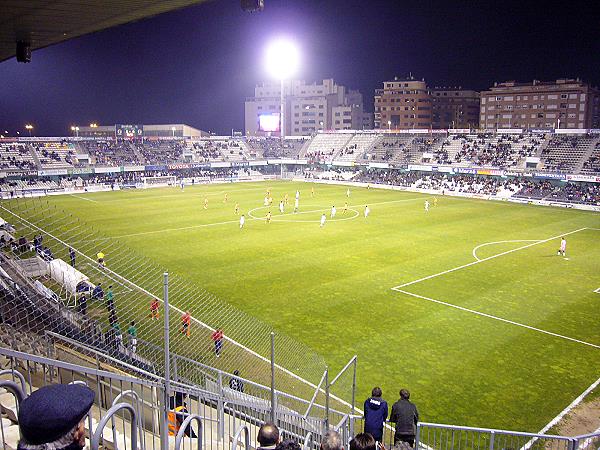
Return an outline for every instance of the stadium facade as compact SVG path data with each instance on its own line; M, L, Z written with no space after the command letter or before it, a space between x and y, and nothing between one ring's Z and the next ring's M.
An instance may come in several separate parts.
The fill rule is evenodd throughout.
M285 119L285 136L309 136L319 131L328 130L341 130L360 129L369 124L369 115L364 113L363 97L360 92L348 89L344 86L338 84L332 79L326 79L319 83L308 84L304 81L298 80L291 80L284 83ZM281 87L280 82L264 82L255 87L254 96L246 99L245 104L245 135L250 136L279 136L279 122Z

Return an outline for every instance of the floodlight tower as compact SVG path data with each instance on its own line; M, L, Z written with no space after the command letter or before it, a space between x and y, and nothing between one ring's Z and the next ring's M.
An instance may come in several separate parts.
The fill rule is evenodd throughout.
M285 105L284 82L294 75L298 68L299 64L299 53L297 47L291 40L280 38L271 42L268 46L266 52L266 66L267 70L272 76L280 81L280 136L282 140L285 136Z

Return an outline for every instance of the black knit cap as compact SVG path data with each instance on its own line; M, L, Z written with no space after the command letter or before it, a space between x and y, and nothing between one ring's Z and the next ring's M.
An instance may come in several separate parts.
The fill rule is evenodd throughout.
M21 435L28 444L37 445L53 442L66 434L78 424L88 413L93 403L95 394L89 387L79 384L73 384L67 385L57 384L43 387L34 392L21 403L18 416Z

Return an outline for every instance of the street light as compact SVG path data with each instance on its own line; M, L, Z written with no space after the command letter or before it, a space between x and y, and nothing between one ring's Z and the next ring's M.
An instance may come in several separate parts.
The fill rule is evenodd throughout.
M171 127L172 135L174 139L175 137L175 133L176 127Z
M265 55L265 63L267 71L276 79L280 80L280 136L282 140L285 136L285 119L284 112L285 108L284 87L284 81L294 75L298 68L299 64L299 52L297 46L290 40L284 38L280 38L271 42L267 47Z
M391 129L391 122L392 124L391 120L388 120L388 130L390 133Z
M25 127L29 132L29 136L31 137L31 130L33 129L33 125L30 124L26 124Z

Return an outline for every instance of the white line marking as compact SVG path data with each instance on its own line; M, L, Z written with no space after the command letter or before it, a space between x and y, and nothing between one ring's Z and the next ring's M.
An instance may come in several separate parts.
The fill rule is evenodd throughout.
M236 220L212 223L194 225L183 227L162 229L116 236L100 239L101 240L114 239L139 236L153 234L176 231L180 231L199 228L230 224L239 223L239 219ZM400 200L388 201L376 203L369 203L369 205L378 205L391 203L406 202L420 199L418 198L409 198ZM251 213L259 209L268 207L261 206L253 209L247 213L251 217L247 220L264 220L266 219L252 216ZM295 215L315 212L328 211L331 209L329 208L307 211L301 211ZM273 217L273 222L278 217L285 215L292 215L295 213L285 213ZM307 221L295 220L291 220L288 222L305 222ZM276 220L283 223L286 220ZM338 219L341 220L348 220L349 218L344 219ZM359 205L351 205L355 207Z
M393 290L418 298L447 306L467 312L489 318L524 328L570 341L600 349L600 345L598 345L548 331L527 325L496 316L478 311L445 302L396 288L392 288Z
M84 200L92 202L99 203L99 201L91 199L74 194L69 194L70 196L78 198Z
M485 246L503 243L524 242L538 242L538 240L504 240L500 241L497 241L484 243L477 246L473 249L472 254L474 258L475 259L479 261L481 259L477 257L476 253L478 249Z
M548 238L544 240L541 240L513 249L497 254L478 260L453 268L406 283L393 287L394 290L414 284L452 272L496 258L508 254L556 239L588 229L587 226L579 229Z
M600 288L599 288L595 290L594 291L594 292L600 294Z
M567 414L573 409L592 391L600 384L600 378L593 383L581 394L576 398L562 411L545 426L536 434L544 434L550 429L563 419L563 417ZM537 439L538 438L532 438L528 443L523 446L520 450L528 450Z

